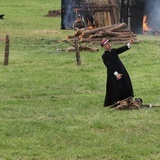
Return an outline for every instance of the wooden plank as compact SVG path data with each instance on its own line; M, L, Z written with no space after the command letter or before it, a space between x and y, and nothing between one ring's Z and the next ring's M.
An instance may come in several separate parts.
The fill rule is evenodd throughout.
M104 20L105 24L103 25L108 26L110 24L109 21L108 11L107 11L103 13L104 15ZM104 1L106 2L103 2L105 5L108 4L108 0Z
M110 10L111 23L111 24L115 24L115 20L114 17L117 16L113 14L113 6ZM112 1L110 0L107 1L109 2L107 3L112 4Z
M107 26L108 24L108 18L105 11L104 13L103 11L103 17L104 25Z
M100 16L99 12L95 12L94 20L96 25L96 26L100 27ZM98 5L99 4L99 0L95 0L95 4Z
M84 6L84 7L80 9L84 11L86 11L84 10L91 12L93 10L95 12L93 16L95 23L96 21L96 26L100 27L110 25L115 24L120 22L120 11L118 9L118 1L116 0L84 0L86 1L82 3L86 4L85 3L89 4L89 3L93 5L90 5L89 9L88 11L88 7ZM100 25L97 25L98 24Z

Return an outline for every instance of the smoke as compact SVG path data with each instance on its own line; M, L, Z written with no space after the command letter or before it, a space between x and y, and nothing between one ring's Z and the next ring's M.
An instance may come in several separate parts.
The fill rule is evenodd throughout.
M78 5L78 3L81 1L79 0L62 0L63 16L62 15L63 19L63 20L62 22L64 26L64 29L72 29L73 27L74 20L76 19L76 14L75 10L73 6Z
M160 4L160 0L145 0L145 12L144 14L148 17L147 19L147 23L150 28L155 29L160 29L160 12L159 8Z
M63 23L65 28L68 29L72 28L73 24L73 20L74 22L73 18L73 14L74 14L72 9L72 5L70 4L69 3L66 7L66 13L65 11L64 16Z

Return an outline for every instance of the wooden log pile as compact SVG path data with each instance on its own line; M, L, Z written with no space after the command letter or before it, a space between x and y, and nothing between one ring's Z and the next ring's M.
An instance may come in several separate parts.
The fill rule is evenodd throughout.
M126 43L132 38L134 39L134 42L138 42L136 37L137 35L133 33L130 29L127 29L127 25L124 23L118 23L120 24L116 24L108 26L101 27L93 29L86 29L80 30L82 29L77 30L74 35L68 35L67 38L68 41L72 40L74 37L78 37L79 41L79 42L83 42L100 43L104 37L111 40L112 42L117 44Z

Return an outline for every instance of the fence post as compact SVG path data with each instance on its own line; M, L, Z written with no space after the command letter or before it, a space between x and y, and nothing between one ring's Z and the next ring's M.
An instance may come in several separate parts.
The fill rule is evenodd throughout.
M75 46L76 56L77 65L81 65L81 61L80 56L78 42L78 38L76 36L74 39Z
M5 49L4 60L4 65L8 65L9 55L9 44L10 38L9 40L9 35L6 35L5 45Z

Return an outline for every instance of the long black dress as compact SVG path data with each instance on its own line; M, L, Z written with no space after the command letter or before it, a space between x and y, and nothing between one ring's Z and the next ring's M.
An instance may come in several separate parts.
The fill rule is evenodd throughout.
M108 51L105 51L102 56L103 62L107 68L107 75L106 90L106 94L104 102L104 107L106 107L115 103L118 101L122 100L131 96L133 96L133 90L131 81L128 73L123 64L118 56L118 54L119 54L129 49L127 45L116 49L112 49ZM122 78L119 81L114 74L114 73L116 71L121 74L123 74Z

